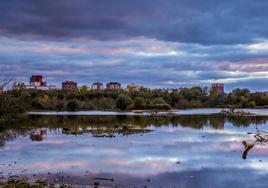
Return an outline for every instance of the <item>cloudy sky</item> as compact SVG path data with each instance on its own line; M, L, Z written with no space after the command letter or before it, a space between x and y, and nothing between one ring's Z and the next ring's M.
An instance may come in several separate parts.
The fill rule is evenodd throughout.
M61 81L68 80L78 81L80 85L100 81L104 82L117 81L126 84L130 82L135 82L148 87L174 87L207 86L214 82L224 82L228 91L236 87L245 87L255 90L268 90L268 0L262 0L255 1L249 0L111 0L59 0L55 1L41 0L0 0L0 78L12 74L18 80L26 82L31 74L43 74L48 83L60 86Z

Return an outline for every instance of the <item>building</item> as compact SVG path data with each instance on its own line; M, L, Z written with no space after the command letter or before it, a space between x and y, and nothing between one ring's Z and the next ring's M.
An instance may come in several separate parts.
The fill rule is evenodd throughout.
M38 86L26 85L23 83L19 83L15 85L13 85L12 89L15 90L25 89L28 90L40 90L45 91L57 89L56 86L52 85L46 86Z
M130 90L137 90L141 88L141 86L137 84L133 83L131 83L127 85L127 89Z
M215 83L213 84L212 85L212 92L219 93L224 93L224 84L220 83Z
M106 84L106 89L112 90L113 89L120 89L121 88L121 84L117 82L110 82Z
M66 82L62 82L62 89L71 90L75 90L79 87L77 87L77 83L73 81L64 81Z
M56 86L52 85L47 86L47 84L44 80L43 76L41 75L32 75L30 78L30 80L29 85L27 85L23 83L19 82L15 82L12 87L13 90L22 89L26 89L28 90L33 89L46 91L49 90L57 89Z
M99 82L96 82L92 84L92 90L103 90L103 83Z
M46 86L46 81L45 83L44 79L42 75L32 75L30 78L30 86L40 87L41 86Z
M50 90L54 90L58 88L54 85L50 85L48 86L38 86L33 89L39 90L47 91ZM32 89L31 87L27 87L26 85L26 89Z

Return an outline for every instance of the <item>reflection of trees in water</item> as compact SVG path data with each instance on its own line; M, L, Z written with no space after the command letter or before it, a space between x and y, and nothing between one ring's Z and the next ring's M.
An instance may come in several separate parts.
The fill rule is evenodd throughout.
M173 126L177 126L188 127L196 129L199 129L208 124L208 117L201 116L197 115L198 116L181 116L176 117L172 120L171 121Z
M246 127L252 125L252 124L255 125L265 124L267 122L268 118L268 117L264 116L242 116L244 117L240 116L228 116L227 119L227 121L231 122L234 126L239 127Z
M15 122L6 124L1 124L0 127L0 147L2 147L4 146L6 142L15 140L17 137L21 136L25 136L25 137L30 135L30 139L31 137L33 135L31 134L36 132L34 127L30 126L27 125L29 124L22 123L20 120L19 122ZM29 119L28 120L29 122Z
M224 117L220 116L211 116L209 119L209 124L212 128L217 129L224 129L224 124L226 120L225 121Z
M45 127L53 129L58 128L69 127L71 128L99 126L112 126L112 127L116 126L133 125L141 127L145 127L152 126L156 127L167 126L179 126L192 128L197 129L203 128L204 126L208 126L217 129L223 129L225 122L229 122L238 127L246 127L252 125L252 124L257 125L266 123L268 117L262 116L230 117L226 117L218 115L189 115L175 116L169 115L171 116L160 116L156 117L148 116L31 116L28 118L24 119L9 126L12 129L20 129L23 127L29 130L29 128L40 128Z
M3 147L5 145L5 141L3 133L1 131L0 136L0 147Z
M266 123L268 117L262 116L235 116L205 115L185 115L177 116L173 115L163 116L125 116L119 115L121 116L30 116L17 122L12 123L7 126L3 125L0 137L1 146L3 145L7 139L14 137L12 135L29 135L31 131L45 127L52 131L58 131L63 129L61 128L67 128L77 134L87 132L90 128L91 134L98 135L106 134L108 135L121 134L125 135L135 133L147 133L151 126L157 127L168 126L172 126L177 127L177 126L193 128L194 129L200 129L204 127L210 127L214 129L223 129L226 122L232 123L234 126L241 127L241 126L246 127L252 125L252 124L257 125Z
M4 128L0 123L0 147L1 147L5 144L5 140L3 138L3 134Z
M20 134L17 130L12 130L8 129L10 130L4 130L0 132L0 147L3 147L4 146L6 142L11 141L17 138Z

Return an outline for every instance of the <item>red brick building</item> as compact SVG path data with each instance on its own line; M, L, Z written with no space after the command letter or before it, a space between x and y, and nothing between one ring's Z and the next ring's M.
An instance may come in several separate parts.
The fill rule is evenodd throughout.
M220 83L214 83L216 84L212 84L212 91L216 93L224 93L224 84Z
M77 88L77 83L73 81L64 81L66 82L62 82L62 89L71 90L76 90Z
M33 86L39 87L42 86L46 86L46 81L45 83L44 79L42 75L32 75L30 78L30 85Z
M110 82L106 84L106 89L110 89L108 90L115 89L120 89L121 88L121 84L117 82Z

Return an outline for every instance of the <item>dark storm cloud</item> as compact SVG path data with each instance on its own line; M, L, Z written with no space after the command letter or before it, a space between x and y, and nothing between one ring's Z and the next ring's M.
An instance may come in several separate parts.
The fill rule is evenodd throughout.
M259 38L266 38L268 34L268 28L264 26L268 23L267 1L237 0L216 1L214 0L170 0L166 1L158 0L116 0L112 1L102 0L61 0L55 1L33 0L21 1L23 0L4 0L0 2L0 35L24 38L38 37L44 39L70 39L79 37L83 37L100 40L108 40L122 39L130 37L144 36L150 38L154 38L161 40L203 44L207 45L212 44L228 44L249 43Z
M80 85L98 81L106 82L111 81L118 81L124 84L135 82L146 86L159 87L179 87L200 85L205 87L213 82L225 82L229 91L233 87L246 86L255 90L265 89L268 71L268 28L264 26L268 25L268 2L263 0L256 1L248 0L227 0L223 1L207 0L61 0L54 1L41 0L0 0L0 78L12 74L20 81L28 82L29 74L43 74L49 83L59 85L61 81L68 80L78 81Z

